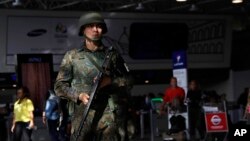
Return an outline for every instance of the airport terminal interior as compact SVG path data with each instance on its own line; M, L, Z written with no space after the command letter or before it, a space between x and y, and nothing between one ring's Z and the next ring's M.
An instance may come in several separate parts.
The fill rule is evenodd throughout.
M246 141L244 137L250 137L250 28L250 0L0 0L0 141L13 141L12 126L15 102L18 98L19 86L26 86L30 92L30 99L34 106L34 126L30 129L32 141L69 141L71 129L70 120L62 133L59 124L57 128L58 134L62 134L60 140L52 140L47 123L44 123L44 116L48 91L53 89L65 53L69 50L80 47L83 43L83 37L79 36L79 19L82 14L90 12L98 12L103 17L107 32L100 39L104 45L115 49L124 61L125 67L129 73L128 78L129 87L120 93L126 93L130 94L126 115L127 139L118 141L233 141L237 140ZM174 85L184 91L181 100L171 99L166 95L177 92L169 91ZM193 84L197 91L192 91ZM100 141L95 137L92 141ZM23 136L21 141L27 141Z

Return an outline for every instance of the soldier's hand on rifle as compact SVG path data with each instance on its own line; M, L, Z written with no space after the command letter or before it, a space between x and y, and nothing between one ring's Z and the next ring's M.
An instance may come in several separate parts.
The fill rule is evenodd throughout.
M80 93L79 98L80 102L81 100L83 104L86 105L88 103L89 99L89 95L86 93Z
M111 84L112 82L111 78L108 76L104 75L101 80L99 88L102 88Z

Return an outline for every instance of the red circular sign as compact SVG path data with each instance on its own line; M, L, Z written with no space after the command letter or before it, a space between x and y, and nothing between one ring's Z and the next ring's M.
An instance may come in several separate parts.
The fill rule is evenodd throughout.
M219 125L220 124L222 120L221 119L218 115L214 115L211 117L211 121L213 125Z

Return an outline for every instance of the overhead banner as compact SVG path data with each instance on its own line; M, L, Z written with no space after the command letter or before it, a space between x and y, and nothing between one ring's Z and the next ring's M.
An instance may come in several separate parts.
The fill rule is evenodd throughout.
M39 17L8 17L8 45L7 52L8 54L27 53L45 53L60 54L64 54L67 50L71 48L80 46L80 39L77 33L78 33L77 23L77 19L71 18L53 18L43 17L45 18Z
M9 16L8 19L8 23L7 46L7 64L16 64L16 59L15 55L23 53L28 54L46 54L50 53L54 55L53 56L54 64L59 64L65 52L72 48L77 48L81 46L80 38L77 33L78 33L77 20L79 19L69 18L60 18L38 17L23 17Z
M131 57L129 53L131 51L129 48L131 41L130 37L132 37L130 33L131 25L135 23L162 23L166 24L175 23L181 23L187 25L188 31L188 47L186 51L188 55L189 68L221 68L230 66L231 44L231 23L230 25L231 18L226 16L190 16L184 17L181 15L172 15L143 14L138 17L137 15L129 13L102 13L108 28L107 36L111 37L110 39L106 39L104 44L108 46L113 42L118 42L117 47L122 56L131 69L137 70L162 69L171 69L171 54L167 54L169 55L167 59L158 59L138 60ZM16 65L16 54L45 54L49 53L53 54L53 60L54 70L58 70L63 56L64 56L65 52L71 49L80 47L82 43L81 39L78 35L78 21L80 13L69 15L62 13L54 14L45 16L41 16L40 12L36 14L27 14L20 12L22 13L8 14L9 13L4 14L3 23L6 23L1 32L4 41L2 46L6 46L6 50L3 50L2 54L7 66ZM146 27L144 33L151 33ZM179 67L178 63L175 67Z
M187 92L188 83L187 70L187 60L186 51L182 50L180 51L176 51L172 53L173 70L173 76L177 78L178 86L182 87L185 91L186 94Z

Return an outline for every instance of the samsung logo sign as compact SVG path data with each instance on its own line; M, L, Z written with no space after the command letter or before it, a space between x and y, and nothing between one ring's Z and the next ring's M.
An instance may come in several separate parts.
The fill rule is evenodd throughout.
M40 36L46 33L48 31L45 29L35 29L27 33L27 36L30 37L35 37Z

